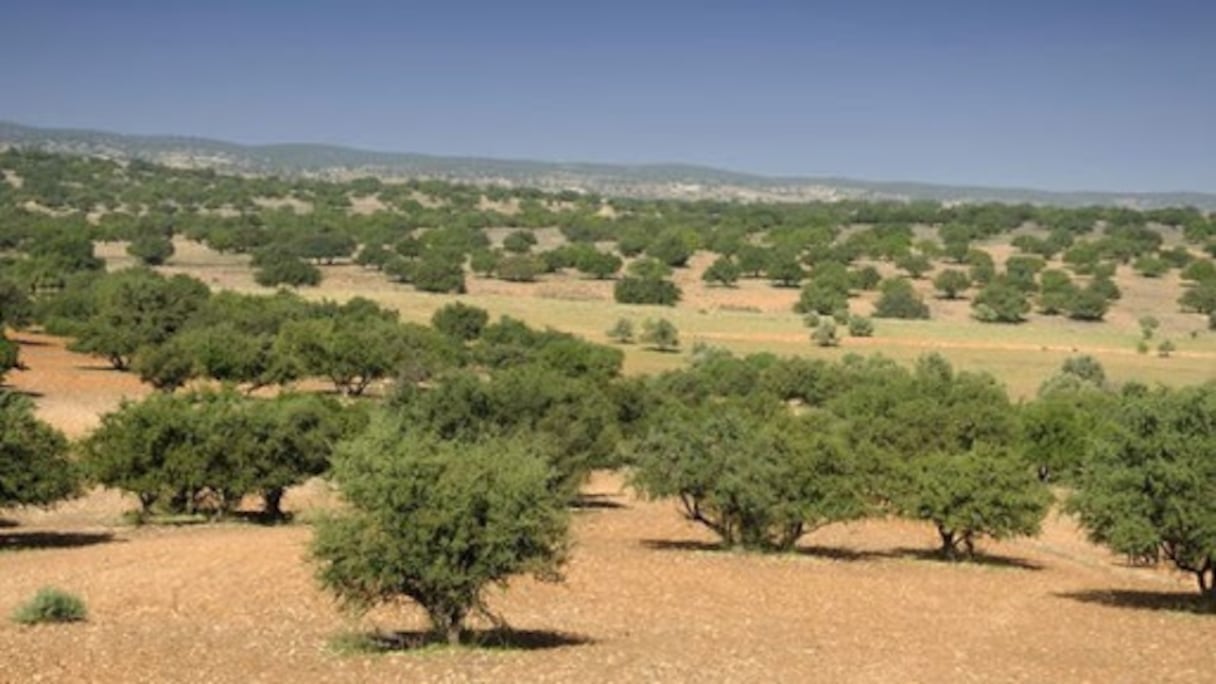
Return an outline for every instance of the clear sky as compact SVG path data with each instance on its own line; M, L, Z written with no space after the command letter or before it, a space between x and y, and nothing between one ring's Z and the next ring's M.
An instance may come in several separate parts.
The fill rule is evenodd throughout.
M837 175L861 178L1072 189L1216 191L1216 0L970 0L966 1L856 0L851 2L517 1L342 2L270 1L0 0L0 119L35 125L194 135L244 142L327 142L382 150L571 161L687 162L776 175Z

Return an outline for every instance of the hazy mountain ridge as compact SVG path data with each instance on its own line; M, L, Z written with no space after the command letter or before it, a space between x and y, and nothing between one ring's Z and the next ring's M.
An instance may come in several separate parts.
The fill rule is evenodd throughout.
M245 145L196 137L127 135L95 130L41 128L0 121L0 145L13 145L66 153L100 155L119 159L136 158L179 167L205 167L236 173L303 175L330 178L348 178L361 175L435 178L465 182L520 185L554 189L575 189L610 195L695 199L731 199L792 201L850 199L931 200L946 202L975 202L992 201L1066 206L1120 205L1144 208L1189 205L1216 211L1216 194L1187 192L1167 193L1057 192L1030 189L940 185L927 183L871 181L842 178L771 177L686 164L623 165L595 163L567 163L381 152L321 144Z

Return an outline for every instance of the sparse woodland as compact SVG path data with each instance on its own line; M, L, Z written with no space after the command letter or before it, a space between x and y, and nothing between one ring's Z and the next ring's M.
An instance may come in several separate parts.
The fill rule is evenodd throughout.
M572 546L567 507L580 501L580 484L595 469L620 469L644 497L667 500L729 548L788 552L825 525L887 515L924 522L937 532L941 558L964 561L982 556L984 540L1034 535L1055 504L1075 514L1092 539L1142 563L1168 563L1194 575L1199 590L1216 601L1216 382L1174 389L1110 380L1099 362L1078 354L1027 400L1015 401L998 378L926 352L912 365L850 352L831 359L735 353L694 343L685 367L644 377L625 374L623 350L440 296L465 292L469 277L536 283L561 271L613 282L617 303L675 306L682 295L673 277L699 250L716 255L702 278L717 289L756 279L799 293L791 319L806 315L816 345L836 348L842 335L870 338L890 319L931 320L927 297L967 298L973 317L997 334L1035 314L1097 326L1121 305L1116 271L1180 281L1175 306L1202 330L1216 327L1216 218L1188 208L1156 210L916 203L757 204L626 199L425 181L387 184L371 177L344 183L214 173L11 150L0 155L0 322L10 331L37 326L159 390L104 416L100 428L75 444L34 416L31 401L0 389L0 505L48 505L98 484L132 494L144 523L176 516L232 517L248 496L258 500L263 521L282 522L284 490L315 476L332 478L350 506L319 523L311 553L323 585L361 610L406 597L422 606L445 641L460 642L469 617L485 611L484 590L522 573L557 580ZM352 261L383 276L383 285L437 293L431 325L402 321L399 312L364 297L323 300L327 264ZM263 294L228 292L162 267L174 264L173 238L248 256ZM638 312L638 354L681 349L680 330L649 308ZM140 266L110 272L94 253L98 241L126 241ZM601 324L621 344L635 340L634 321L613 316ZM18 346L0 337L0 372L20 372ZM1017 251L998 263L983 247L1000 236ZM542 247L534 231L559 228L562 244ZM875 295L872 319L852 305L863 291ZM1143 321L1143 338L1173 348ZM512 229L495 245L486 229Z

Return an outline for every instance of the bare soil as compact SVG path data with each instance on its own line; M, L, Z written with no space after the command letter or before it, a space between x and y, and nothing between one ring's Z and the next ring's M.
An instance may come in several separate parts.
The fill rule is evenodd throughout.
M796 554L764 556L717 550L707 534L680 518L670 501L641 502L629 493L619 475L599 472L587 485L587 505L574 512L575 545L564 584L544 584L525 578L492 593L490 604L517 632L498 648L433 648L383 654L343 653L332 644L342 634L405 631L415 638L426 627L421 613L409 606L381 609L359 620L345 614L316 585L306 555L311 533L306 523L269 528L237 523L131 528L117 522L135 502L114 492L99 491L50 511L9 511L1 516L19 524L0 528L0 615L6 615L46 584L79 593L88 603L90 619L82 624L26 627L0 620L0 682L501 681L572 682L739 681L1053 681L1086 682L1203 681L1216 669L1216 615L1195 613L1191 579L1162 569L1136 568L1086 542L1068 517L1051 517L1039 539L983 544L983 563L947 564L928 557L936 536L926 525L892 520L830 526L807 537ZM23 354L31 370L10 376L14 385L32 393L42 416L78 436L96 423L96 415L144 391L131 376L101 369L99 362L66 352L57 341L22 333ZM303 520L336 501L328 485L316 480L291 492L285 505Z

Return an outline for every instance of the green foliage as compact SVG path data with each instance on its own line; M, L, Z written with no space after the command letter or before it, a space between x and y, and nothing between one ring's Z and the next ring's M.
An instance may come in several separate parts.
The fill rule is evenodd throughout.
M726 286L734 286L741 274L739 268L735 263L733 259L727 256L720 256L702 273L702 280L708 283L714 283Z
M666 318L647 319L643 322L640 341L659 351L673 351L679 348L679 335L677 327Z
M1005 448L980 445L963 453L937 453L914 459L904 473L906 478L895 498L896 509L905 517L928 520L936 526L942 543L941 552L946 558L957 558L961 550L969 557L974 555L974 543L980 535L1000 539L1037 534L1051 502L1051 494L1030 471L1022 460Z
M619 344L631 344L634 340L634 326L631 320L625 318L621 318L605 333L608 338Z
M1139 257L1134 263L1133 267L1138 274L1144 277L1151 278L1156 278L1160 277L1169 271L1170 264L1158 257L1153 255L1147 255Z
M265 287L287 286L294 287L319 285L322 279L321 271L315 266L293 256L284 255L264 261L257 266L254 273L254 278L257 283Z
M18 607L10 617L14 622L25 625L65 623L84 621L87 619L87 610L84 601L75 595L53 587L44 587L37 592L33 598Z
M652 304L673 306L679 301L681 294L680 289L672 281L664 279L641 278L628 276L618 280L614 286L614 298L616 302L626 304Z
M874 323L870 318L857 315L853 315L849 317L847 324L849 335L855 337L871 337L874 333Z
M684 517L714 531L725 545L750 549L783 550L791 548L806 533L828 523L860 517L865 511L864 487L849 451L835 433L834 423L794 417L780 407L770 415L757 415L734 404L703 405L695 408L671 404L649 423L649 429L629 450L636 465L631 482L643 495L652 498L676 497Z
M456 340L463 342L471 341L479 337L489 321L489 314L483 309L458 302L452 302L436 310L432 316L431 321L433 327L440 332Z
M156 266L164 264L175 252L175 247L169 238L158 235L143 235L132 241L127 248L128 254L137 259L145 266Z
M62 433L35 417L31 402L24 397L6 390L0 390L0 507L19 505L48 505L77 494L79 486L77 469L68 456L68 443Z
M1103 319L1109 309L1110 303L1105 292L1099 287L1094 287L1092 283L1090 285L1075 291L1072 300L1067 307L1068 317L1075 320L1092 321L1099 321Z
M1216 599L1216 509L1212 504L1216 497L1216 419L1216 385L1210 384L1178 390L1164 389L1125 397L1108 430L1096 436L1099 442L1092 451L1093 465L1080 477L1076 493L1068 500L1068 508L1077 514L1092 540L1135 559L1155 561L1162 558L1195 575L1201 591Z
M1216 313L1216 278L1199 282L1187 288L1178 300L1179 304L1183 311L1205 314L1211 314Z
M548 469L523 441L490 441L468 444L442 441L423 434L410 434L383 417L360 437L340 448L334 472L351 512L318 523L312 549L321 584L357 610L409 597L425 610L435 631L453 644L459 642L463 624L472 611L485 611L482 594L492 583L504 586L510 577L530 572L540 579L556 580L568 548L568 519L563 500L548 487Z
M76 331L76 339L71 349L106 357L117 370L128 367L135 352L146 345L158 345L169 339L209 298L210 292L204 283L183 275L166 278L146 269L130 269L107 276L96 283L91 296L90 306L92 313Z
M534 282L539 274L544 270L544 262L537 257L527 254L504 255L499 261L496 272L500 279L512 282Z
M459 255L450 255L439 252L432 252L424 255L422 259L413 265L410 270L411 281L418 290L425 292L463 294L466 290L463 260Z
M834 347L839 345L839 339L837 335L837 326L835 320L828 318L823 318L818 323L815 330L811 334L812 341L819 347Z
M878 270L873 266L868 265L863 267L849 271L848 276L850 289L869 291L873 290L878 286L882 279Z
M923 254L913 253L908 253L897 258L895 262L896 266L907 273L910 278L919 279L926 273L932 269L932 263L928 257Z
M671 229L661 232L646 248L646 254L650 257L672 267L683 267L687 265L688 259L692 256L693 248L687 236L683 231L676 229Z
M908 280L900 278L884 281L880 288L882 292L875 305L874 316L878 318L921 319L929 319L929 310L923 299Z
M284 365L287 377L305 377L319 374L329 378L338 390L352 396L361 395L372 382L390 376L407 358L411 351L402 333L405 326L380 317L346 316L338 319L309 319L285 323L275 343L275 353ZM422 329L416 337L426 337ZM432 349L440 344L426 344Z
M503 248L508 252L515 254L525 254L531 251L532 247L537 244L537 239L535 235L532 231L524 230L519 230L511 233L504 238L503 243Z
M956 298L971 285L971 280L970 276L962 271L955 269L946 269L939 273L933 280L934 288L940 292L942 297L952 300Z
M973 314L980 322L1015 323L1023 322L1031 307L1024 290L1005 278L996 278L983 287L972 301Z
M765 271L765 276L778 287L796 287L805 278L806 274L795 254L781 250L773 250L768 255Z
M156 394L138 403L127 402L118 410L102 417L102 426L83 442L84 468L99 483L136 494L145 514L158 505L171 512L193 512L208 508L223 516L248 493L262 494L268 516L281 517L279 505L284 488L325 471L333 445L360 425L357 415L346 412L335 400L316 396L283 394L272 400L252 399L227 390L176 395Z
M581 272L597 279L605 279L610 278L622 268L622 259L616 255L593 249L588 249L579 252L576 257L574 265Z

